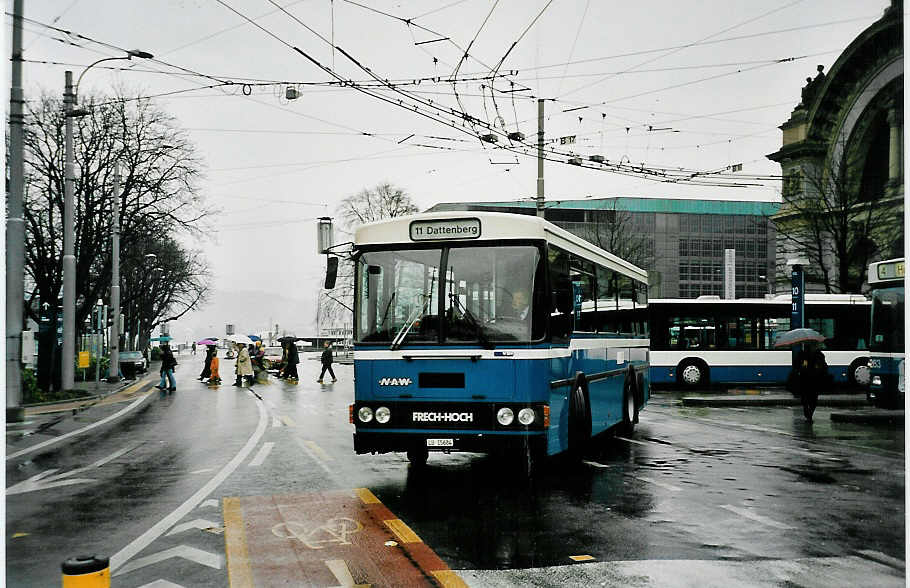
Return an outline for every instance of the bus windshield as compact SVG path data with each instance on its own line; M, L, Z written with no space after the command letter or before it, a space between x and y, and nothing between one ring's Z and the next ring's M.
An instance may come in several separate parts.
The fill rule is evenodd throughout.
M540 318L540 309L544 285L542 258L538 247L527 245L502 245L368 251L361 254L357 261L355 308L357 320L357 340L366 343L480 343L490 347L493 342L529 342L543 337L546 320Z
M872 291L872 332L871 351L876 352L883 352L888 353L904 351L904 287L879 288Z

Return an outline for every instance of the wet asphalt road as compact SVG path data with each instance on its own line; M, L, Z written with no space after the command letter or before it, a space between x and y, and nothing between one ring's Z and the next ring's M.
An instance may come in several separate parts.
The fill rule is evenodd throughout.
M321 386L315 382L320 364L303 355L298 386L273 380L250 390L223 385L213 390L194 380L202 358L181 357L177 393L160 397L110 431L22 463L7 464L6 570L9 586L59 586L61 561L76 554L93 553L113 558L114 586L140 587L163 580L182 586L227 586L222 497L304 496L366 487L471 586L550 585L693 585L697 575L700 585L781 585L779 578L804 578L801 585L903 585L903 570L888 558L904 559L904 429L831 423L830 409L818 408L814 425L805 424L798 407L740 408L684 408L672 393L658 393L641 416L641 422L631 439L597 438L583 464L550 463L544 472L528 480L510 460L465 454L432 454L426 469L410 469L404 454L354 456L347 413L353 394L351 366L335 366L340 382ZM233 372L233 362L223 361L223 373Z

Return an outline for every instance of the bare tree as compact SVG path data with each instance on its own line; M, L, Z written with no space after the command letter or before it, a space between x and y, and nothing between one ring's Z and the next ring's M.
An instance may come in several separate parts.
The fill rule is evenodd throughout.
M197 192L196 182L201 173L201 164L190 141L172 118L148 99L130 99L121 95L109 100L91 99L81 105L90 113L74 119L75 204L76 328L81 330L96 300L105 297L111 281L111 235L113 178L116 162L120 164L122 178L119 198L123 276L128 276L137 266L131 260L133 256L143 257L157 240L171 248L171 259L187 262L182 271L173 271L165 287L181 294L180 301L204 298L205 262L197 255L189 255L172 239L176 235L202 236L208 211ZM64 118L62 101L46 95L29 105L24 136L26 172L24 210L26 233L26 274L33 302L26 310L33 319L39 320L39 301L54 304L61 295L64 197ZM167 305L159 311L169 312Z
M884 179L874 177L844 156L838 165L805 166L785 179L782 210L773 219L785 247L806 255L811 263L806 280L822 285L827 293L859 292L865 280L865 274L869 263L895 251L903 252L903 235L901 215L889 201Z
M601 248L640 267L649 267L653 252L652 237L635 224L635 220L631 212L619 209L614 199L608 207L594 217L591 227L586 234L581 236Z
M342 222L341 233L351 237L357 226L375 221L417 213L419 210L405 191L385 181L373 188L368 188L343 199L335 211ZM335 289L321 291L318 306L318 322L323 325L350 322L350 314L353 303L354 292L353 288L354 266L350 260L340 259Z

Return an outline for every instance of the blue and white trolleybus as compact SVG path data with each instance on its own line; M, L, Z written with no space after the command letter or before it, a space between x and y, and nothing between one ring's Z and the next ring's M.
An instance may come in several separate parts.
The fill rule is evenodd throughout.
M567 451L580 455L590 437L617 426L630 434L649 395L647 313L631 314L620 309L647 308L647 275L643 270L536 216L475 212L470 213L428 213L362 225L355 232L352 257L355 261L354 334L355 401L350 408L356 453L406 452L411 463L423 464L431 451L506 452L530 460Z
M904 407L905 370L904 307L905 275L903 258L870 263L868 274L868 283L872 289L871 334L871 350L869 364L871 378L868 394L869 401L880 407L900 408Z

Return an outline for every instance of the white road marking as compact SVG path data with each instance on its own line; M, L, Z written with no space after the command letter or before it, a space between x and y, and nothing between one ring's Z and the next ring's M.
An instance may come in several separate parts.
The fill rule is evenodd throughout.
M217 501L213 499L206 499L199 507L199 508L208 507L216 508L220 508L220 503Z
M190 474L195 474L206 473L211 471L215 468L203 468L205 469L201 469L190 472Z
M370 587L370 584L355 584L353 577L345 561L341 559L336 559L334 560L326 560L325 563L335 577L340 586L332 588Z
M652 442L645 442L627 438L619 436L615 437L617 439L628 442L629 443L647 446L652 444Z
M634 479L648 483L665 489L670 491L677 492L681 491L682 489L678 487L674 486L670 484L649 478L638 476L632 476Z
M733 513L743 517L771 527L784 530L793 529L794 527L771 519L755 513L750 509L728 505L720 505L720 507Z
M140 588L185 588L181 585L177 584L161 579L159 579L152 582L139 587Z
M99 421L85 427L70 432L53 439L48 440L30 447L13 453L7 456L7 461L50 446L70 437L76 436L103 425L131 411L144 401L148 395L144 395L133 402L123 409Z
M283 426L282 422L278 416L274 416L272 422L272 427L274 428Z
M217 554L212 553L193 547L185 545L181 545L153 554L139 558L123 566L111 575L117 576L176 557L182 558L216 569L221 569L223 565L223 557Z
M257 467L261 465L265 460L271 451L275 444L274 442L265 442L259 451L254 458L248 465L250 467Z
M81 478L70 478L76 474L97 468L137 448L140 444L134 444L123 448L106 457L96 461L88 466L74 469L58 475L52 475L58 468L47 470L6 489L7 496L56 487L95 482L95 479Z
M207 483L180 506L132 542L110 557L111 570L115 571L159 537L168 529L184 517L204 499L234 471L247 457L258 443L265 432L268 420L266 411L262 402L257 399L257 406L259 410L259 422L255 431L244 446L231 461L227 464Z
M608 465L586 460L584 460L583 463L590 466L598 468L609 468L610 466Z
M210 528L217 527L217 523L203 519L197 519L174 526L171 530L167 532L168 536L180 533L190 529L197 529L202 530Z

